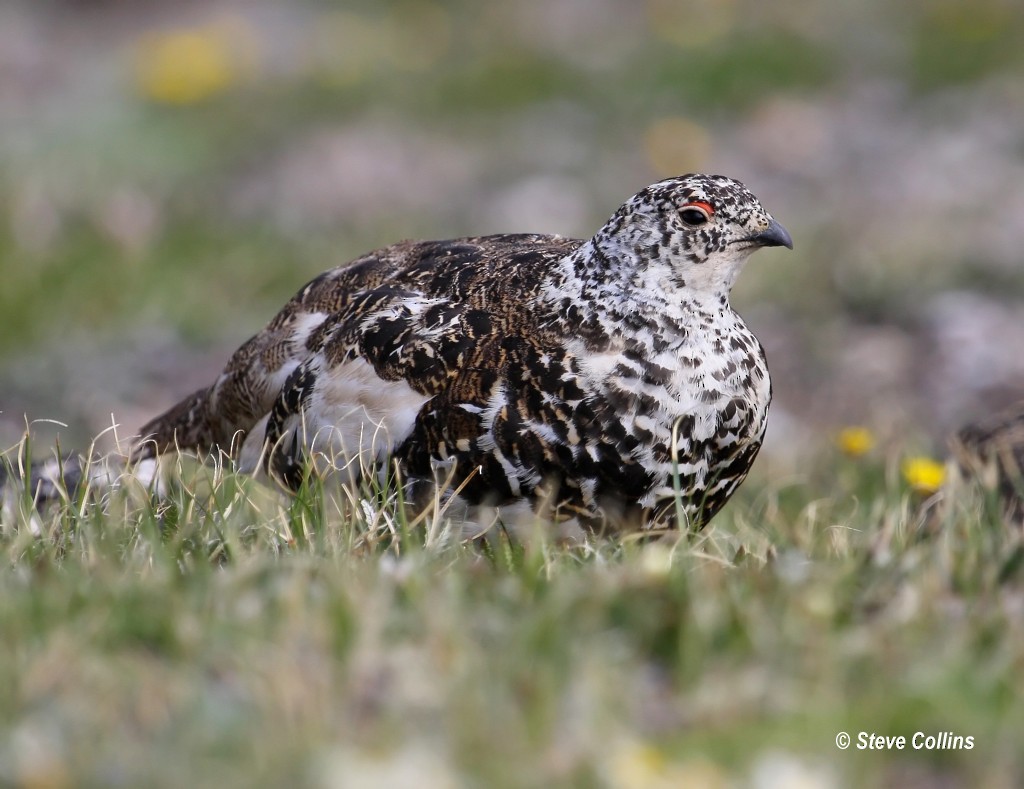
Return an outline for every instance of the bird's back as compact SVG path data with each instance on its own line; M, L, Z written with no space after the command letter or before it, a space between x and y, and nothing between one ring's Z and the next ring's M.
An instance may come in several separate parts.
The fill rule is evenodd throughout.
M150 457L176 449L205 451L218 448L235 454L250 431L268 415L290 375L343 326L357 334L365 316L418 301L430 301L438 308L456 306L466 313L470 331L483 332L483 315L490 317L489 331L531 332L531 313L523 307L532 300L556 263L582 244L579 240L535 234L508 234L441 241L401 242L370 253L321 274L302 287L261 331L252 337L235 352L214 384L197 391L143 426L134 457ZM401 375L423 386L440 372L431 359L409 360L399 370L393 361L376 352L378 370L387 378ZM363 341L364 349L373 355L373 336ZM473 333L462 338L473 342Z

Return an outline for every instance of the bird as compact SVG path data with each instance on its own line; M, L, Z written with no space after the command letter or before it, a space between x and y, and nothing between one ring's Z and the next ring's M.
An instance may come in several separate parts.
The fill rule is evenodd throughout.
M311 477L354 483L395 471L406 504L422 507L438 497L464 508L466 524L495 523L524 513L594 532L660 528L701 529L714 517L747 476L764 439L772 390L764 348L730 304L730 292L749 255L762 247L793 247L791 236L742 183L724 176L692 173L656 182L625 201L589 240L538 234L502 234L437 241L402 241L323 272L303 286L264 327L236 350L216 379L143 425L127 456L140 478L158 473L160 457L179 451L229 459L238 468L298 492ZM72 488L116 485L119 471L108 463L57 454L53 459L19 465L38 505ZM0 467L0 487L9 488L14 475Z
M747 475L764 438L772 389L763 347L730 304L730 292L748 256L761 247L793 247L791 236L743 184L726 176L692 173L655 182L628 199L589 240L538 234L501 234L436 241L400 241L328 270L304 285L264 327L233 354L217 379L142 426L131 452L133 463L175 451L226 452L242 471L265 474L295 491L313 473L354 481L381 468L396 468L412 502L446 479L451 496L468 507L524 507L595 530L664 522L675 528L700 529L720 510Z

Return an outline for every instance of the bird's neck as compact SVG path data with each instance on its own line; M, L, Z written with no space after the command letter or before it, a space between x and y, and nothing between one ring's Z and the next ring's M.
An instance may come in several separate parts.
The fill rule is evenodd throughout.
M598 235L567 256L562 265L562 280L555 289L555 296L560 299L569 298L583 310L622 316L647 316L652 319L663 317L677 324L694 312L709 313L730 312L729 292L733 279L691 266L684 277L671 256L643 238L632 239L625 244L621 238L609 239Z

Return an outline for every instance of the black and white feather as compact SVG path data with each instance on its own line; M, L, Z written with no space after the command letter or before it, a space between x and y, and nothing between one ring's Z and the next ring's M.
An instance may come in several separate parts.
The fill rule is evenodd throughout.
M540 503L593 524L635 513L649 521L681 489L686 526L699 527L715 514L744 479L761 445L772 391L762 347L730 305L729 292L749 254L762 246L792 246L789 236L743 185L727 177L692 174L655 183L627 201L589 241L538 235L502 235L432 242L404 242L376 251L321 275L300 289L271 322L234 354L218 380L144 426L134 457L149 457L177 449L230 450L249 471L261 466L294 487L310 467L353 477L378 463L396 462L411 489L447 475L469 504Z

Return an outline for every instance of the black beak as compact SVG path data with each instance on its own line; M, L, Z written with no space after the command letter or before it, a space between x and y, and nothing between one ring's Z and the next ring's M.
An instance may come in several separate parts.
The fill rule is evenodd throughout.
M794 247L790 234L780 223L773 219L767 229L749 238L748 241L763 246L784 246L790 249Z

